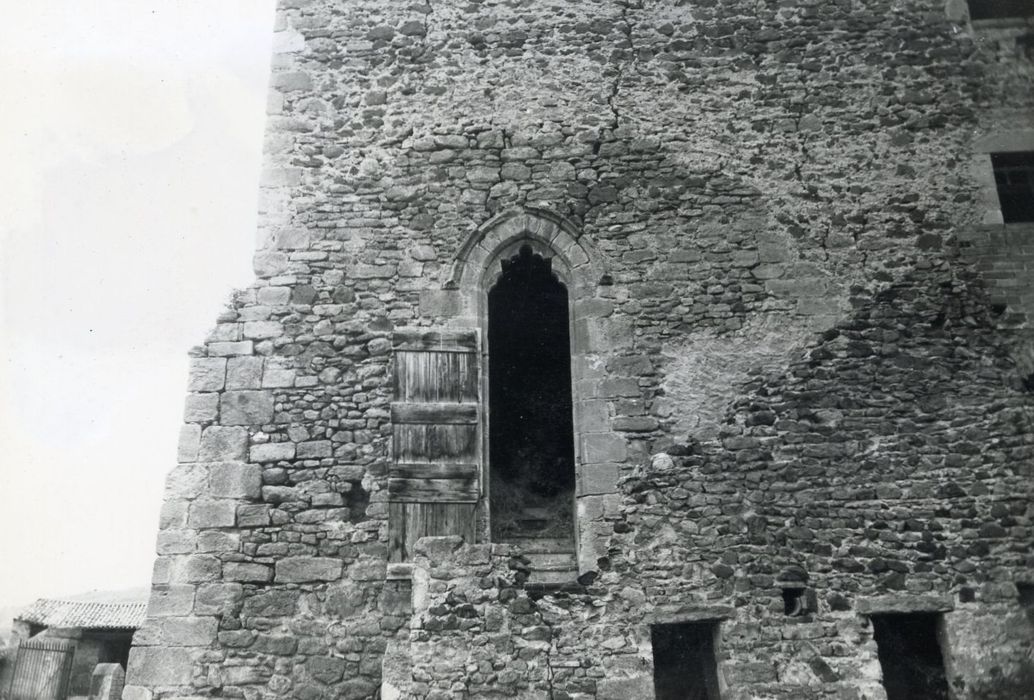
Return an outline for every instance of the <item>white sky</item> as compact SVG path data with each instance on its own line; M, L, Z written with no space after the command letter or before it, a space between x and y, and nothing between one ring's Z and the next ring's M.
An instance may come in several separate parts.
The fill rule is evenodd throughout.
M164 476L173 465L186 385L187 350L201 342L234 288L249 284L255 236L258 174L273 21L274 0L0 0L0 297L0 607L30 602L37 597L143 586L149 582Z

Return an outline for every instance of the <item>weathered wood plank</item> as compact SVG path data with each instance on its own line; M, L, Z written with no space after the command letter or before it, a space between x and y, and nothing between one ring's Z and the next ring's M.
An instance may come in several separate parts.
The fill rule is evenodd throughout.
M478 357L473 353L417 352L400 352L395 353L394 364L394 387L396 400L402 402L477 402L479 397L478 370Z
M391 407L391 418L394 423L417 424L476 424L478 420L478 405L474 403L424 403L392 402Z
M399 328L393 332L393 349L398 350L432 350L442 352L476 352L478 348L478 329L445 329L431 330L424 328Z
M389 503L389 562L408 561L412 555L414 545L419 538L427 536L460 535L468 542L475 543L476 521L476 505L472 503L397 503Z
M389 478L388 482L389 500L395 502L469 503L477 502L478 497L478 486L476 478Z
M396 478L437 478L444 479L467 478L476 478L478 474L478 465L473 463L453 463L449 462L441 463L420 462L416 463L397 463L390 466L389 471L389 477Z
M447 424L395 423L393 427L393 440L394 458L396 462L442 462L475 463L479 461L479 426L475 424Z
M388 562L400 562L408 560L406 545L407 519L407 508L409 504L398 502L388 502L388 509L389 520L388 527Z
M406 527L405 538L407 551L411 555L413 546L420 537L429 536L460 535L468 542L475 542L475 505L464 503L406 503Z

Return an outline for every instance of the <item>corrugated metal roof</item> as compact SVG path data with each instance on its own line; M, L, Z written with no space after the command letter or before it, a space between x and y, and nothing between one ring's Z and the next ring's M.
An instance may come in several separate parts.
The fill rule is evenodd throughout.
M147 601L103 602L63 600L40 598L18 615L16 619L48 627L79 628L135 629L141 627L146 617Z

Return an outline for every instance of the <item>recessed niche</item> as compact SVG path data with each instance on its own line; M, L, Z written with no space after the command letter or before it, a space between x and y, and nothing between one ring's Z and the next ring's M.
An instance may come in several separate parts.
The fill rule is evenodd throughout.
M652 625L651 630L651 639L653 651L655 699L660 700L720 700L720 694L715 650L719 627L717 620L700 622Z
M949 700L948 688L938 631L941 616L936 613L879 614L871 616L879 660L883 673L883 684L889 700Z

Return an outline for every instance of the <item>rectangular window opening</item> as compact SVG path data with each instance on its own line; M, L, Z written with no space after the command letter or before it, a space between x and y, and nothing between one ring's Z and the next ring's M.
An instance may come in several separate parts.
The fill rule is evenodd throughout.
M880 663L883 673L883 684L889 700L949 700L948 687L941 646L937 635L941 615L934 613L875 615L871 617Z
M719 626L718 621L653 625L651 629L651 639L653 651L655 696L657 700L720 700L715 644Z
M971 20L998 19L1034 16L1034 4L1027 0L968 0Z
M1003 217L1004 223L1034 222L1034 151L1020 151L1016 152L991 153L992 164L999 201Z

